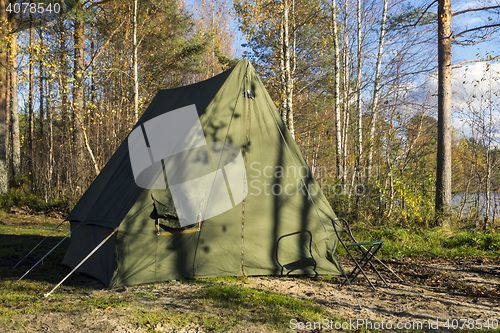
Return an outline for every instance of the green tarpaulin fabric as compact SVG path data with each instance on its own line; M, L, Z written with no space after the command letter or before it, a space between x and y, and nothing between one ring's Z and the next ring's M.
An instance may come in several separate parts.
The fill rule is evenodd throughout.
M179 88L159 91L134 128L139 128L149 120L187 106L195 105L207 145L208 163L214 172L223 167L216 162L221 160L224 153L216 150L216 143L223 143L221 150L239 147L244 164L244 181L240 184L228 183L227 166L223 168L227 189L231 198L231 208L217 215L203 220L200 227L196 224L181 227L169 182L173 180L160 171L157 179L168 184L163 188L143 188L136 184L127 139L123 142L67 218L74 230L63 264L73 268L97 244L116 228L118 232L78 270L97 278L110 287L162 282L174 279L225 276L298 274L307 275L340 275L341 271L333 253L338 241L330 221L335 215L303 158L297 145L286 128L274 104L252 66L247 60L242 60L232 69L205 81ZM156 227L157 223L163 225L175 232L161 232ZM309 189L315 207L303 185ZM209 205L217 205L216 201L210 199Z

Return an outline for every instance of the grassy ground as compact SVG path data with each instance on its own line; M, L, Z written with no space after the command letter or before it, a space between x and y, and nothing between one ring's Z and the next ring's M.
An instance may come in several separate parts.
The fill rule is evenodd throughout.
M323 317L342 321L347 318L334 318L321 304L268 291L245 286L245 278L200 279L162 284L130 288L125 292L118 290L108 292L96 281L80 274L74 274L49 299L42 296L50 290L68 273L69 269L60 265L69 243L67 239L21 281L16 280L69 233L69 223L63 223L54 233L50 232L60 224L60 220L39 216L10 215L0 212L0 327L30 331L28 318L56 313L62 315L97 312L106 313L110 319L125 317L131 328L153 332L161 328L183 327L197 325L207 332L229 331L238 332L253 327L259 327L259 331L285 332L290 327L290 317L305 322L320 321ZM498 256L500 252L500 236L496 233L484 233L466 229L445 230L437 228L426 230L407 230L400 228L381 228L371 230L359 224L353 229L360 240L381 239L385 241L381 255L386 258L398 258L411 256L454 257L480 256L485 257ZM20 259L49 234L48 238L27 258L17 268L11 269ZM157 298L163 298L168 306L152 306ZM182 285L187 286L192 293L183 291ZM188 311L183 306L190 307Z
M183 297L196 310L187 312L177 308L150 308L147 301L158 297L157 286L140 287L125 294L117 293L103 293L96 296L94 291L104 288L98 282L78 273L74 274L55 292L48 298L44 297L70 270L60 264L69 244L68 238L20 281L16 280L39 261L41 257L59 243L69 233L69 223L64 223L54 232L60 221L40 216L14 216L0 212L0 327L22 329L29 324L20 318L34 314L41 315L51 313L69 314L76 311L115 310L128 317L133 327L143 328L148 331L154 331L160 324L182 327L194 322L210 331L223 331L237 327L242 323L260 325L271 331L284 331L289 325L289 318L296 318L306 321L315 321L328 316L325 310L308 300L302 300L263 290L242 286L242 279L227 278L223 279L207 279L183 281L184 284L192 284L197 291L194 295L177 295L170 293L169 297ZM19 260L44 239L36 250L14 269ZM163 290L168 289L168 284L158 289Z
M478 231L468 228L446 229L440 228L409 230L401 228L385 228L383 227L377 230L366 231L366 238L373 239L386 240L382 250L382 255L387 258L396 258L412 256L451 257L470 257L474 256L487 257L495 257L500 255L500 233L495 233Z

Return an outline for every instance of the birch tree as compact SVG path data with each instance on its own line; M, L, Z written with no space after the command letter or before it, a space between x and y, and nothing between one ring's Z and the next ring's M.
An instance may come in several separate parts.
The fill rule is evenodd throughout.
M361 96L362 62L362 44L361 9L361 0L357 0L357 8L356 12L357 24L357 63L356 86L356 102L357 124L357 143L356 170L358 183L362 183L361 182L363 147L363 130ZM359 203L359 196L357 199L357 203Z
M371 105L371 117L370 130L368 142L369 144L367 162L367 176L369 181L371 176L373 163L373 154L375 138L375 130L377 126L377 121L379 110L379 96L380 92L381 70L385 36L386 34L386 24L388 8L388 0L384 0L383 5L382 16L380 26L380 35L378 45L378 49L375 73L374 80L374 84Z
M338 9L337 8L336 0L332 0L331 5L331 24L333 44L334 60L334 77L333 96L334 104L335 126L334 130L335 134L336 160L336 177L339 179L343 178L342 161L342 154L341 147L342 149L341 127L340 104L340 51L338 30L337 13Z
M17 37L16 33L12 33L10 41L11 41L10 45L10 59L11 63L10 67L11 83L10 91L11 97L11 104L9 109L11 114L10 117L11 121L10 125L12 157L12 173L13 177L19 176L21 169L21 162L20 139L19 129L18 96L18 85L17 72L18 68L17 63ZM14 15L11 22L13 23L12 30L15 31L16 29L15 25L16 21Z
M77 173L77 182L79 191L83 191L86 174L84 167L83 142L83 129L78 123L78 118L81 118L84 112L84 100L85 78L85 27L83 2L79 2L75 13L75 17L73 21L74 29L73 33L74 43L74 52L73 57L74 61L73 70L72 109L73 115L72 123L73 133L73 143L76 167L82 171Z

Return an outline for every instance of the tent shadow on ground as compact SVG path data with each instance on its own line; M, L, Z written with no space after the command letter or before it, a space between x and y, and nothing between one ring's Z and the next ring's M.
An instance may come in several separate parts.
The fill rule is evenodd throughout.
M15 268L12 268L46 237L35 235L22 235L0 234L0 281L9 280L16 281L34 265L46 254L64 238L62 236L47 237L40 245ZM63 242L56 248L41 262L26 275L22 280L30 281L45 282L55 284L71 271L69 268L61 264L63 258L70 244L69 239ZM69 279L65 281L64 285L77 288L101 289L105 286L99 280L81 273L77 273L72 275Z

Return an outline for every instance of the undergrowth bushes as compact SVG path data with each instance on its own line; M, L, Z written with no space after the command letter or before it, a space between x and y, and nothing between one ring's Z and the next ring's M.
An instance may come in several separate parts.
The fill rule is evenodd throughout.
M486 233L474 230L468 230L466 231L461 231L455 235L456 236L451 238L443 240L443 246L450 248L466 247L480 249L480 250L489 251L500 252L500 234L496 233Z
M62 195L58 197L55 197L46 201L34 193L25 190L21 188L15 188L10 190L6 193L0 196L0 208L8 211L13 207L22 207L29 210L29 211L46 213L56 211L65 214L69 213L75 204L77 199L66 195Z
M407 256L455 257L456 256L464 257L473 256L498 256L500 253L500 235L493 230L487 232L474 230L469 228L459 228L457 227L450 229L440 227L426 228L417 228L389 227L385 226L377 227L368 227L359 221L352 226L358 241L379 240L385 241L381 249L381 255L387 258L399 258Z

